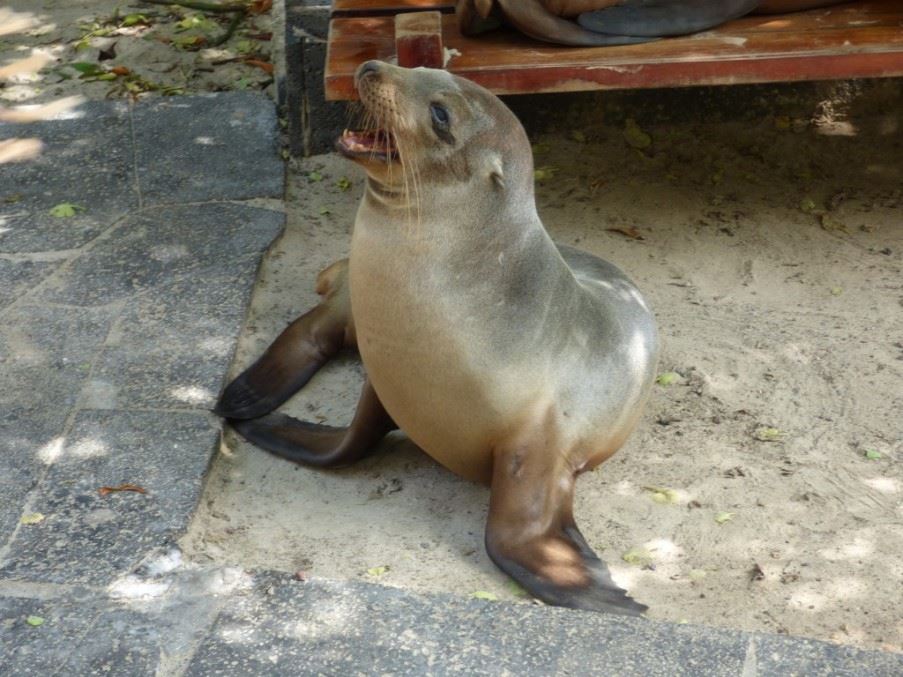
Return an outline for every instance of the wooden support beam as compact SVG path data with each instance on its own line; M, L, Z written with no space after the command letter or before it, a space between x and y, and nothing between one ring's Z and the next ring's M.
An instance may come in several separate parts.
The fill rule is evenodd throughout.
M403 13L395 16L395 41L396 53L399 66L411 68L421 67L440 68L444 67L444 57L442 37L442 14L436 10L427 12Z

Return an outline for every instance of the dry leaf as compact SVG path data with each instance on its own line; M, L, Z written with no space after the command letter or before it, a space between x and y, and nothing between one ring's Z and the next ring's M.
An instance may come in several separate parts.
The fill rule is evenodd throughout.
M257 67L269 74L272 74L274 71L274 67L271 63L256 59L245 59L243 63Z

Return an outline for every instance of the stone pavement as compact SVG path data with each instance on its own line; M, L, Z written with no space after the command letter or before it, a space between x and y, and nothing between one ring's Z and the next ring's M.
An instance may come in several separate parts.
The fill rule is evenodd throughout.
M286 574L200 566L183 560L174 543L191 519L220 436L220 422L208 413L227 372L261 257L282 227L283 166L277 155L274 106L260 95L233 93L145 102L130 108L122 103L91 103L70 118L18 128L0 125L0 137L41 136L47 145L40 160L0 168L0 675L485 674L752 675L903 675L903 656L850 649L813 641L620 618L528 605L515 606L440 595L424 596L364 583L321 580L296 581ZM98 493L99 488L135 483L147 492ZM49 212L62 202L78 205L73 217L56 217Z

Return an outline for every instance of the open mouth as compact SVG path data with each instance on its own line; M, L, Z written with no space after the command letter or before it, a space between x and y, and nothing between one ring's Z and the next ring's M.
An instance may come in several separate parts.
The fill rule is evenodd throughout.
M355 131L345 130L336 144L337 150L348 158L360 158L364 157L386 161L394 161L398 159L398 153L392 133L382 129L377 130Z

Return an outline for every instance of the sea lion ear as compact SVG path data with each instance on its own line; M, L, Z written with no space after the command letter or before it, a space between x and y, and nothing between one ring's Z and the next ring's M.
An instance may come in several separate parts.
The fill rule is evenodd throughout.
M505 186L505 182L504 169L501 157L496 155L491 158L489 162L489 177L495 187L500 190L504 190Z

